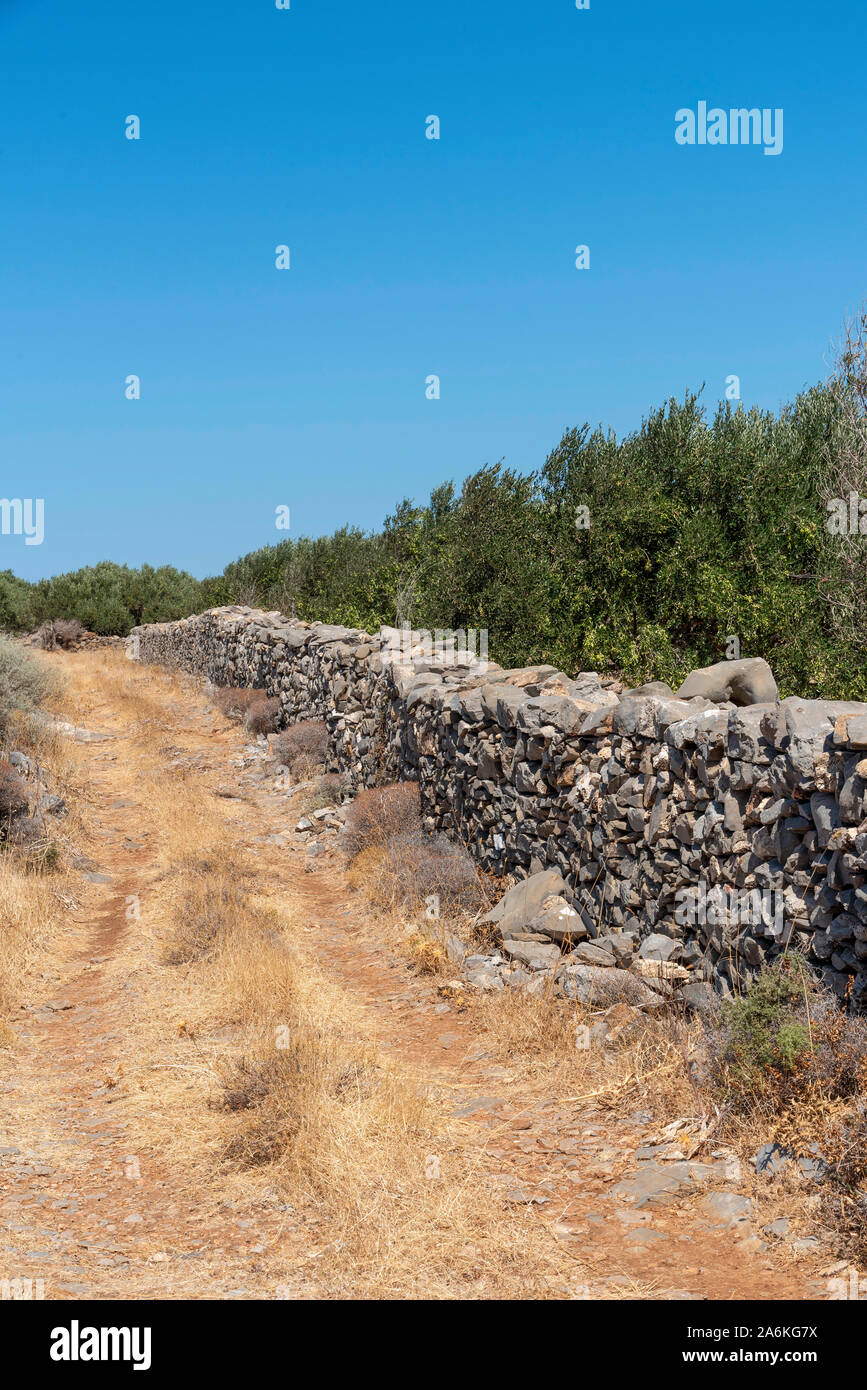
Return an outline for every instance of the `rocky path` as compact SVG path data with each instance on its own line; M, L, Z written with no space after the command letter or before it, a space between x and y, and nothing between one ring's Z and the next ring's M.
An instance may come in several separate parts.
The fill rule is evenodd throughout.
M320 1294L315 1263L321 1236L315 1212L297 1212L264 1185L220 1178L164 1135L164 1120L181 1088L200 1125L207 1114L207 1069L183 1035L188 1000L184 977L160 964L158 929L138 907L159 887L162 871L158 828L143 796L141 737L132 741L129 714L102 693L98 655L84 652L71 658L91 729L104 736L80 743L94 798L89 867L69 876L69 915L11 1022L18 1041L0 1056L0 1280L33 1280L46 1299L306 1298ZM640 1112L619 1119L557 1096L525 1074L518 1057L500 1058L482 1045L473 1012L458 1010L384 945L358 897L348 890L336 848L296 846L285 793L276 789L241 734L196 697L171 714L172 755L185 760L206 794L225 788L241 793L220 802L286 903L302 908L321 963L363 1006L374 1044L398 1066L433 1089L446 1115L460 1117L493 1201L520 1221L543 1221L564 1272L564 1283L551 1296L581 1298L801 1299L826 1297L820 1261L794 1260L751 1229L748 1212L719 1160L668 1164L642 1148L659 1130ZM155 729L152 760L165 756L166 731Z

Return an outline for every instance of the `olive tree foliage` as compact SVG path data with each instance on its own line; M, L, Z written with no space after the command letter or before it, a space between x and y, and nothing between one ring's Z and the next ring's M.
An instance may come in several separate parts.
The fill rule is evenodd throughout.
M289 616L375 631L381 624L459 630L486 629L489 657L507 667L547 661L563 671L598 670L631 683L660 678L676 686L691 669L737 654L768 659L783 693L867 700L867 513L867 377L867 307L844 329L829 380L804 390L775 412L722 401L709 412L692 390L649 411L638 427L625 435L587 423L568 428L537 470L522 474L501 463L486 463L461 483L440 483L424 503L405 497L375 532L344 525L329 536L286 538L236 559L220 575L201 581L170 567L132 569L106 562L29 586L7 571L0 574L0 625L19 630L53 617L76 618L94 631L124 633L135 623L171 619L230 602L281 610Z
M836 408L833 426L825 454L821 494L828 515L826 525L828 536L825 571L820 590L830 628L836 639L864 661L867 656L867 300L854 318L845 322L842 334L834 349L829 388Z

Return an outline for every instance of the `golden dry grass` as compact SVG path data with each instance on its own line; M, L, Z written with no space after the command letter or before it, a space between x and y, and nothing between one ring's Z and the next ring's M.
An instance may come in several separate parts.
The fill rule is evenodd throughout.
M432 1088L424 1074L386 1057L376 1039L377 1023L370 1011L321 969L305 929L305 915L284 884L264 875L243 842L244 803L213 798L208 777L153 757L162 740L172 752L187 745L188 686L167 673L121 665L115 653L99 653L100 693L89 698L89 715L97 723L102 697L120 706L131 725L132 743L126 753L147 823L158 837L158 859L144 919L152 944L146 972L160 1009L139 1020L129 1045L124 1084L140 1134L212 1192L276 1191L289 1207L306 1213L317 1243L303 1285L329 1297L572 1297L589 1275L531 1209L509 1208L488 1172L474 1130L450 1114L454 1102Z
M7 731L9 746L26 753L35 766L47 772L49 791L63 798L66 808L64 815L48 817L44 834L24 846L5 844L0 847L0 1029L0 1045L10 1045L15 1037L8 1023L8 1014L21 999L26 979L35 968L70 908L70 871L86 828L88 793L75 746L42 719L27 715L12 716ZM57 705L65 696L60 684L51 705Z
M195 1033L197 1055L205 1059L212 1084L193 1123L216 1130L220 1140L210 1159L217 1174L259 1175L296 1206L316 1211L320 1238L316 1274L329 1291L361 1297L566 1297L581 1271L534 1215L507 1211L462 1123L453 1119L423 1079L382 1056L368 1012L320 969L306 940L298 911L264 892L244 891L230 903L224 899L223 840L203 841L201 823L196 828L194 854L177 836L190 840L188 797L170 840L178 855L167 878L173 906L169 948L190 938L185 904L205 898L220 921L210 949L191 965L201 1006ZM232 1049L212 1048L207 1038L234 1028Z

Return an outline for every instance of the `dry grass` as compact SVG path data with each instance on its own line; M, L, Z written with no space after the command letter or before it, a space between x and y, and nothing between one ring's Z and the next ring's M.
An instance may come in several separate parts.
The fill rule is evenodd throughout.
M208 1163L215 1183L265 1184L293 1208L315 1214L317 1289L325 1296L374 1298L569 1297L589 1276L532 1212L505 1206L500 1186L484 1172L483 1155L466 1123L455 1120L425 1080L381 1054L370 1013L322 970L308 941L305 915L286 901L285 889L256 871L228 817L238 814L237 806L207 799L191 774L155 775L146 800L162 832L167 868L158 888L163 906L162 947L184 963L166 967L191 1006L178 1030L190 1041L190 1067L180 1074L200 1074L198 1109L191 1109L188 1089L176 1092L185 1117L166 1114L166 1144L188 1164Z
M370 1037L370 1021L365 1012L323 973L303 945L296 921L284 917L279 924L255 911L226 940L214 967L222 1000L245 1029L244 1049L223 1067L217 1102L230 1115L222 1150L222 1164L249 1170L267 1166L269 1177L293 1203L316 1208L328 1229L318 1268L326 1284L357 1297L562 1297L576 1273L534 1216L512 1214L480 1164L480 1151L469 1143L462 1124L449 1118L423 1081L385 1060Z
M50 790L65 800L66 814L48 819L49 829L19 845L6 843L0 850L0 903L2 907L2 929L0 933L0 1043L10 1044L14 1037L6 1019L19 1000L29 975L37 966L70 907L69 867L77 856L77 847L85 833L87 796L76 749L51 726L30 714L17 714L6 724L7 745L27 754L35 766L47 770ZM19 806L29 795L28 784L10 769L17 781L12 788Z
M11 1043L13 1035L5 1020L21 997L21 990L28 973L36 966L64 910L57 896L55 883L47 877L32 875L11 852L0 855L0 899L3 905L3 925L0 934L0 1042Z
M150 739L154 732L169 729L173 723L173 706L182 706L189 698L194 687L191 678L155 667L142 668L137 662L127 660L121 651L111 648L90 650L83 665L75 655L64 662L63 669L77 708L76 722L98 728L100 716L109 707L120 708L132 727L128 730L134 737ZM94 667L98 693L94 694Z

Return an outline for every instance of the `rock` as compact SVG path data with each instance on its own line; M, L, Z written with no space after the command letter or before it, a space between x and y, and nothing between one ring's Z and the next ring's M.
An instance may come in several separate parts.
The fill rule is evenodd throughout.
M727 1228L747 1221L752 1210L752 1201L748 1198L732 1192L711 1192L702 1198L699 1204L700 1208L717 1223Z
M506 987L504 981L496 970L480 969L470 969L466 969L466 979L469 984L483 992L496 992Z
M639 1228L629 1232L623 1236L623 1244L634 1246L650 1246L669 1238L667 1233L649 1228Z
M777 1177L787 1163L794 1160L805 1177L813 1181L822 1182L828 1171L827 1165L814 1144L810 1146L811 1152L805 1155L796 1156L790 1149L785 1149L771 1141L760 1148L755 1158L755 1170L757 1174L763 1174L770 1177Z
M583 942L576 947L572 953L570 960L576 960L592 966L597 966L606 968L616 966L616 961L614 955L596 944L591 942Z
M597 1008L623 1003L650 1013L658 1012L666 1006L666 1000L627 971L615 970L577 962L569 958L558 969L554 978L566 997Z
M840 811L837 802L833 796L827 794L815 793L810 797L810 811L816 827L819 845L824 848L829 842L833 831L840 826Z
M633 1203L636 1208L660 1206L669 1204L682 1194L695 1186L689 1163L661 1164L651 1162L632 1174L625 1177L611 1188L611 1194Z
M680 995L681 1001L691 1010L701 1016L709 1019L714 1012L713 991L707 983L699 980L690 980L684 987Z
M613 955L618 964L628 963L633 955L638 941L634 933L624 932L600 936L595 939L595 945Z
M778 693L777 686L768 663L761 658L748 658L735 661L725 661L693 671L687 678L676 693L676 699L686 699L700 697L716 702L730 701L738 706L762 704L776 701Z
M550 1197L526 1187L515 1187L507 1190L505 1197L506 1202L513 1205L540 1205L549 1203Z
M666 961L651 959L634 958L631 963L629 968L647 980L686 982L689 978L690 973L687 968L672 961Z
M649 681L637 687L623 691L623 697L630 697L646 695L664 698L673 698L674 692L667 683L660 681Z
M787 1235L790 1229L790 1222L788 1218L782 1217L774 1220L762 1227L763 1233L777 1238L781 1238Z
M542 911L532 919L528 925L529 930L559 942L580 940L587 937L588 931L580 916L568 903L566 899L559 895L549 895L542 904Z
M849 719L847 723L847 740L850 746L857 749L867 749L867 714L862 714Z
M504 940L503 949L512 959L518 961L527 966L530 970L539 971L551 969L562 961L562 954L557 946L509 938Z
M532 875L508 890L492 910L481 918L481 922L499 925L501 933L505 936L525 929L541 911L544 900L551 896L561 897L568 887L557 869L548 869Z
M678 961L682 951L682 943L677 939L657 933L651 933L641 942L638 952L639 958L643 960L664 961Z

